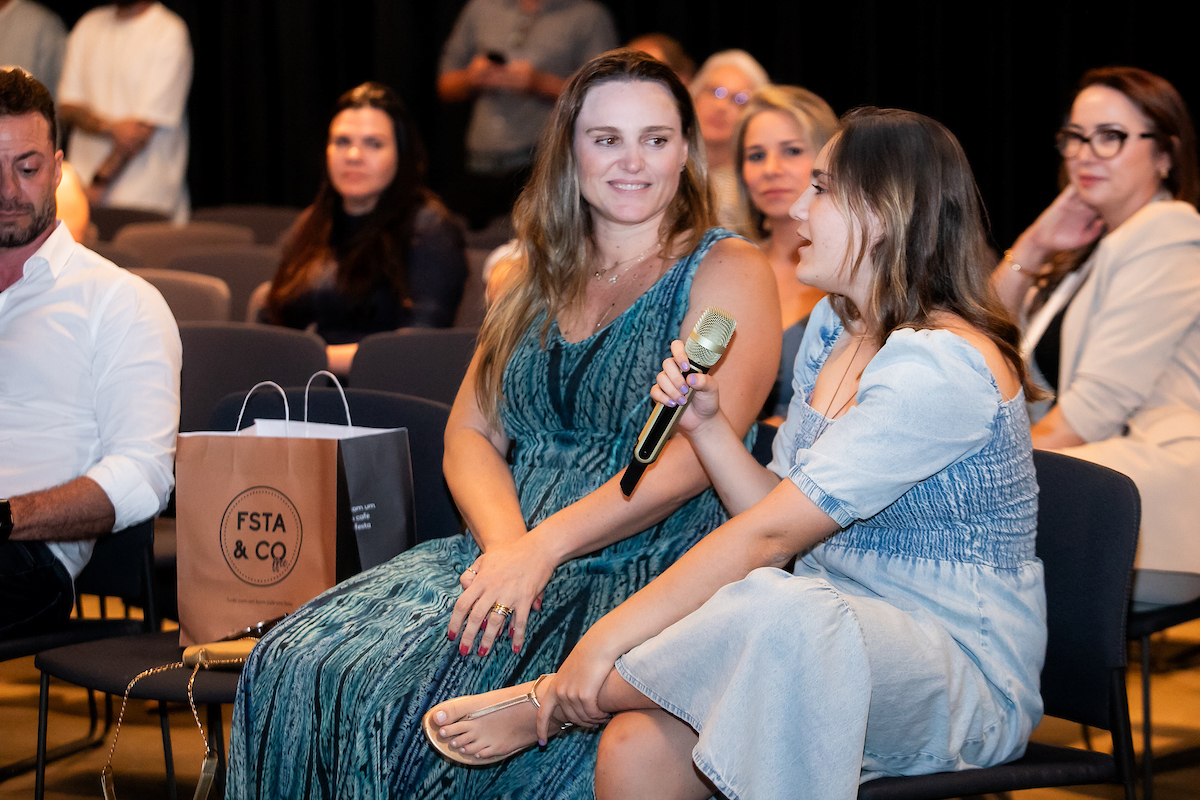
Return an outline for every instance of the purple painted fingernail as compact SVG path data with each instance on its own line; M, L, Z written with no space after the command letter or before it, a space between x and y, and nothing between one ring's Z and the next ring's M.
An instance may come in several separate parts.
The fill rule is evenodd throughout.
M539 739L539 746L544 747L545 747L547 743L545 740Z
M689 391L688 385L686 383L680 387L680 390L681 394L687 394Z
M688 376L687 381L690 386L695 386L697 381L697 376L693 374L693 375Z
M667 404L665 404L669 407L676 407L677 403L673 400L668 400Z
M682 362L681 361L680 368L682 371L686 371L690 368L689 364L686 360Z

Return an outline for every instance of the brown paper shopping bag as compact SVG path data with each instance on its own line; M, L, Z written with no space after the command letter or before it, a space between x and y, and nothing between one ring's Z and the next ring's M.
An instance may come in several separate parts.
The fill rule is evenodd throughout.
M183 646L214 641L239 628L292 611L335 583L337 527L338 441L323 439L262 437L242 435L205 434L180 436L177 451L177 553L180 642Z

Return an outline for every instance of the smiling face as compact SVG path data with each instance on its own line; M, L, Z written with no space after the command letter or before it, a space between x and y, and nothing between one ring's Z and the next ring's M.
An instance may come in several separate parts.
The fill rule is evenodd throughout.
M1129 135L1119 153L1111 159L1098 159L1090 146L1084 145L1075 156L1065 161L1070 180L1083 200L1097 210L1111 230L1147 203L1161 187L1163 179L1171 165L1170 155L1161 151L1153 139L1140 137L1144 133L1153 132L1153 125L1122 92L1107 86L1092 85L1080 92L1073 104L1067 130L1092 138L1099 131L1119 131Z
M822 148L813 165L810 185L791 208L791 215L798 223L798 230L802 238L797 276L801 282L827 292L847 296L860 309L866 308L872 273L869 250L856 274L851 277L851 267L862 233L860 224L847 224L847 219L834 200L830 187L832 178L829 173L829 152L837 140L836 136Z
M751 201L769 219L780 220L788 218L790 209L797 199L808 187L815 154L811 149L807 136L791 115L780 111L768 110L755 115L746 124L743 147L744 153L741 170Z
M695 105L702 136L709 146L727 145L732 137L741 108L753 92L755 87L753 81L739 68L731 64L726 64L713 69L695 97Z
M396 174L398 157L392 120L385 111L371 107L344 109L332 120L327 148L327 165L331 183L342 199L345 212L355 216L368 213L374 209L382 193L390 185Z
M54 222L56 213L55 191L61 178L61 155L50 138L50 127L45 117L35 111L23 114L0 116L0 249L21 247L33 241Z
M595 219L624 224L637 224L663 215L678 191L680 174L687 161L688 147L681 130L681 119L673 97L664 85L650 81L609 81L592 87L585 96L575 125L574 146L580 190Z

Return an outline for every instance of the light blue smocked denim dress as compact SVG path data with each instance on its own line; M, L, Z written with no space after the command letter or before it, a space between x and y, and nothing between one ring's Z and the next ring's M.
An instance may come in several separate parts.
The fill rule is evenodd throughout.
M991 765L1019 757L1043 712L1038 681L1046 647L1043 567L1035 555L1036 485L1023 393L1005 402L981 353L949 330L895 331L861 376L856 407L832 422L807 405L815 380L843 327L825 300L815 309L795 366L795 395L775 443L771 470L794 483L844 529L799 559L793 574L765 567L718 591L702 608L618 660L619 673L655 702L693 727L701 736L693 754L697 766L728 798L855 798L859 782L885 775L917 774Z

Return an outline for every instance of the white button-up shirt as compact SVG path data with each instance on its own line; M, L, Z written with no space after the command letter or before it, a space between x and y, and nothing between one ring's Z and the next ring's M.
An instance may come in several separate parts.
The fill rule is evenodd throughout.
M56 487L86 474L103 489L115 508L116 531L154 515L165 506L173 485L173 458L180 411L179 386L182 352L176 322L161 295L148 283L73 241L62 223L24 265L22 278L0 294L0 498ZM47 543L75 578L90 559L94 540Z

